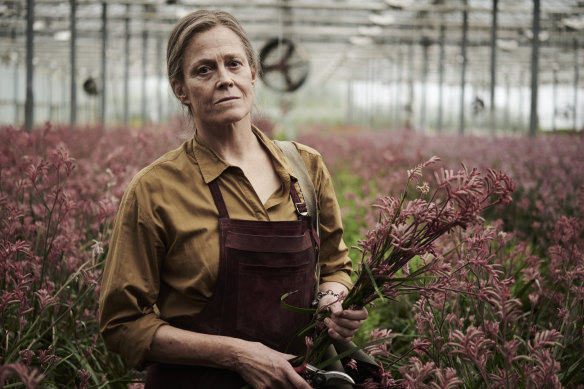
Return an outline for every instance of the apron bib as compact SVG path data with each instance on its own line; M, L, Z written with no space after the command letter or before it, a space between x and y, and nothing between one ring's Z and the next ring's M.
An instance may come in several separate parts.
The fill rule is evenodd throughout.
M310 315L289 311L281 306L280 299L283 294L298 291L287 298L286 302L292 306L308 308L314 296L316 259L319 248L319 240L310 218L306 213L306 206L300 200L292 182L290 186L290 194L298 210L298 221L261 221L230 219L217 181L212 181L209 186L219 213L220 247L219 272L212 296L201 312L194 316L175 319L169 323L180 328L196 332L233 337L260 342L276 350L302 356L306 350L304 339L295 338L295 334L310 322ZM146 389L179 388L206 388L239 389L246 384L239 375L232 371L214 368L157 363L149 366L146 384Z

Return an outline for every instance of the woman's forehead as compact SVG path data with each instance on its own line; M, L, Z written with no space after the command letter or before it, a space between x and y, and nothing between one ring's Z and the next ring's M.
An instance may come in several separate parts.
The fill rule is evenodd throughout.
M206 31L199 33L192 37L188 45L186 46L187 54L193 56L215 56L220 53L230 55L245 55L245 51L244 46L239 36L229 28L222 26L217 26Z

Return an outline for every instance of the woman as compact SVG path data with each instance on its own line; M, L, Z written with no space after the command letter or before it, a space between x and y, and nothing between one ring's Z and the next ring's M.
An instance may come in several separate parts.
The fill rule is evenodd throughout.
M107 347L123 356L132 367L148 367L147 388L207 387L212 388L240 388L245 382L256 388L310 388L287 361L304 352L304 345L293 336L310 319L280 307L280 296L297 289L288 301L294 305L309 307L314 297L316 254L320 250L319 306L332 303L351 286L350 276L351 266L343 240L339 209L328 172L319 154L306 146L296 145L314 183L320 214L321 246L309 218L299 214L296 205L302 202L293 170L277 147L251 124L251 112L258 69L256 54L238 22L227 12L202 10L192 13L180 20L170 36L167 53L169 80L176 97L187 107L195 125L195 137L177 149L166 154L136 175L124 194L117 217L104 274L100 299L100 328ZM349 342L367 315L367 310L344 310L337 301L329 307L333 313L326 322L331 338L341 342Z

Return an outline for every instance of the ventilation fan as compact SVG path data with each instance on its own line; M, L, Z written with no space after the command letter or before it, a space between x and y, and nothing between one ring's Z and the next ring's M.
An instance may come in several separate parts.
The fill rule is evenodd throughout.
M308 55L303 51L290 40L284 39L273 38L266 43L260 52L261 69L260 76L265 84L269 87L275 90L285 92L291 92L296 90L307 80L309 69Z

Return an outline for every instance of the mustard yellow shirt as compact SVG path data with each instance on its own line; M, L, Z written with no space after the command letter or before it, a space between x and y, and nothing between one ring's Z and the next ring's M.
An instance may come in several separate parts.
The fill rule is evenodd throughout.
M293 170L278 147L255 127L253 132L271 156L276 171L282 182L281 186L263 205L241 169L225 162L196 136L158 159L135 176L123 196L116 219L102 281L100 296L100 331L108 349L121 355L130 366L141 367L156 330L171 318L199 313L212 294L219 268L219 247L218 212L207 184L217 178L230 216L234 219L272 221L297 220L294 204L289 195L290 182L295 182L296 189L301 193ZM320 154L307 146L296 144L314 184L320 216L321 249L320 253L321 281L337 281L351 288L350 273L352 269L347 248L342 238L343 231L340 212L329 173Z

